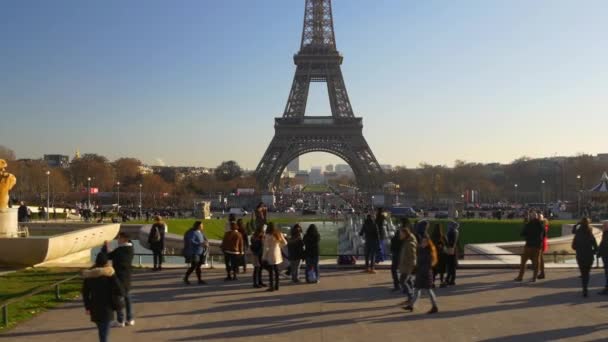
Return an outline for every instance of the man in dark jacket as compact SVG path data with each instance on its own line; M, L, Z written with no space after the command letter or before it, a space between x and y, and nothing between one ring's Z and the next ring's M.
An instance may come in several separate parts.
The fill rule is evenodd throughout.
M373 220L371 215L367 215L367 217L359 234L360 236L364 236L365 240L365 262L366 270L363 272L372 273L376 273L374 269L376 260L376 254L379 248L380 233L377 225Z
M30 212L28 208L22 200L18 209L18 222L29 222L30 216Z
M119 298L123 296L123 290L112 266L108 264L107 253L99 253L96 258L94 267L88 270L83 271L84 283L83 281L82 295L86 311L90 318L98 327L99 341L103 342L107 341L114 310L119 310L121 304Z
M539 271L540 253L542 253L542 249L545 232L544 226L536 212L531 212L521 234L521 236L525 238L525 246L521 258L520 271L518 276L514 281L522 281L528 259L532 261L533 269L533 277L531 282L536 282Z
M108 259L112 260L113 267L124 291L124 298L126 314L126 321L123 310L117 310L117 320L113 324L113 326L118 327L131 326L135 324L131 301L130 292L132 273L132 264L134 253L133 245L126 233L120 232L117 238L118 246L115 250L110 250L108 241L106 241L102 251L107 253Z

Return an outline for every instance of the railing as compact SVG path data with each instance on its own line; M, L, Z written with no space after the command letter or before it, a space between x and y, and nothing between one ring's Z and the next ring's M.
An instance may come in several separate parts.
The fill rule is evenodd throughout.
M22 296L15 298L10 299L6 302L0 303L0 307L2 312L2 321L5 327L7 327L9 323L9 305L11 305L29 298L46 291L46 290L50 288L54 288L54 293L56 301L57 300L61 299L60 285L80 277L79 273L72 276L57 282L39 287L32 291Z

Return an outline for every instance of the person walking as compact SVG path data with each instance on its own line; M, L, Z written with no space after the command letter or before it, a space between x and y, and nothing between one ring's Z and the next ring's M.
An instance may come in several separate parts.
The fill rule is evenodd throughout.
M413 273L417 262L417 241L409 226L405 226L400 230L399 235L402 241L402 247L400 253L399 267L400 277L400 283L407 298L406 305L412 302L414 293Z
M539 272L538 279L545 279L545 267L544 254L548 252L549 243L548 242L548 235L550 224L548 220L541 214L539 217L544 229L544 236L543 240L542 247L539 257Z
M253 264L254 268L253 273L253 288L260 288L268 286L262 282L262 258L264 250L263 246L264 238L264 227L258 227L252 235L251 239L250 250L253 257Z
M603 232L601 241L598 250L598 257L601 257L602 259L604 269L605 281L605 286L603 290L598 294L604 295L608 295L608 221L604 221L603 226Z
M379 249L380 233L377 225L374 221L371 215L367 215L366 219L359 233L359 235L364 237L365 241L365 264L366 270L363 272L372 273L376 273L375 268L376 259L376 255Z
M393 291L397 291L401 290L399 272L399 265L403 240L399 231L396 231L390 241L391 257L391 274L393 282Z
M435 294L432 288L433 278L433 268L436 264L438 258L436 249L431 239L427 233L422 239L417 249L416 275L415 284L416 291L410 303L403 308L410 312L414 311L416 302L420 298L423 289L428 292L432 305L432 307L428 314L434 314L438 312L438 308Z
M154 222L150 230L148 237L148 243L153 253L153 270L158 271L162 270L163 254L165 239L165 233L168 231L167 226L160 216L156 216L154 219Z
M304 244L302 234L302 229L300 225L296 223L291 230L291 234L290 238L288 242L288 256L290 267L290 271L293 283L299 283L299 271L301 262L304 257Z
M524 275L527 261L531 259L533 267L533 277L531 282L536 282L539 271L539 267L540 255L545 232L543 225L539 219L537 212L530 212L528 219L521 234L525 239L525 244L521 259L519 274L515 279L515 281L521 282Z
M220 247L224 254L227 276L224 281L232 281L237 280L237 276L239 261L244 250L243 244L244 246L242 235L238 230L238 226L236 222L231 222L231 230L225 233Z
M26 223L30 221L31 213L29 209L25 204L25 202L21 201L18 210L18 222L21 223Z
M122 310L121 297L125 295L122 287L113 267L109 265L108 258L106 253L99 253L96 257L95 264L91 269L83 271L82 275L84 279L82 290L82 296L86 312L90 317L91 321L97 325L99 341L104 342L108 341L110 326L114 315L114 311Z
M262 257L263 263L268 270L269 274L269 287L267 291L271 292L279 290L279 274L278 265L282 263L283 260L281 248L287 245L287 243L280 230L276 228L273 222L269 222L267 226L263 244L264 246L264 252Z
M458 264L458 254L459 232L459 224L455 221L451 221L448 225L448 231L446 237L447 242L446 247L447 247L446 266L446 274L447 272L445 283L449 286L454 286L456 278L456 271Z
M198 280L198 284L203 285L207 284L202 278L202 266L205 260L204 259L205 252L209 246L208 241L204 234L204 224L200 221L196 221L193 225L184 235L184 242L183 253L186 263L190 263L190 266L184 275L183 282L188 285L190 284L189 277L195 271Z
M320 281L319 265L320 251L320 243L321 237L315 224L310 224L303 238L304 246L305 247L304 254L306 265L306 271L305 278L307 283L319 283Z
M238 265L243 267L243 273L247 273L247 252L249 249L249 234L242 219L238 218L236 223L237 223L239 233L240 233L243 239L243 253L240 258Z
M576 259L581 275L582 283L583 297L588 297L588 287L590 275L590 271L594 261L594 258L598 250L598 246L588 218L583 218L579 227L577 230L572 243L572 248L576 253Z
M435 223L431 237L431 238L436 248L438 256L438 260L437 264L433 268L433 282L432 287L435 287L436 276L439 275L440 277L440 287L446 287L445 279L447 252L447 241L443 232L443 229L440 223Z
M135 322L132 306L132 299L130 295L132 272L132 265L134 254L134 250L133 245L127 234L123 232L119 232L117 238L117 247L112 251L107 240L105 242L101 252L107 253L108 259L112 261L112 265L124 291L124 301L126 314L121 310L117 311L116 321L112 323L114 327L134 326Z

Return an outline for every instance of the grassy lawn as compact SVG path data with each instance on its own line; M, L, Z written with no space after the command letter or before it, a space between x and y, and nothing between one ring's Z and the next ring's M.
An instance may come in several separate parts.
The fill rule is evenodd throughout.
M221 239L223 238L225 226L227 222L227 218L222 218L220 219L209 219L203 220L205 231L205 235L210 239ZM197 219L170 219L166 221L170 233L182 235L190 228ZM285 217L271 218L271 221L282 226L298 223L320 221L324 220L319 217L311 216L309 217ZM138 221L129 221L128 224L148 224L152 222ZM245 219L245 223L249 222L251 219ZM307 229L305 225L303 229Z
M465 244L469 244L482 243L519 241L523 240L520 235L523 225L522 220L492 220L470 219L460 220L460 242L459 244L462 251ZM561 236L561 228L562 224L575 223L574 221L551 221L549 232L549 238ZM447 220L441 220L433 221L431 222L441 222L444 226L444 233L447 229Z
M35 290L58 281L68 278L79 273L73 269L59 269L37 268L11 273L0 277L0 303L3 303L11 299L25 295ZM25 300L12 304L8 306L9 316L9 325L5 327L0 319L0 332L8 329L14 326L19 322L26 320L41 312L54 307L65 301L72 300L79 296L82 285L82 281L79 277L60 286L61 294L61 300L55 300L54 288L50 288Z

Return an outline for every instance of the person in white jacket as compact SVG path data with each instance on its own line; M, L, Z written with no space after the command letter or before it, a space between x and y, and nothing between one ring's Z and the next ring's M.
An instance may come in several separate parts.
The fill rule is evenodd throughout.
M281 249L288 244L283 235L279 229L275 227L274 223L270 222L267 227L264 240L264 251L262 257L263 266L268 269L269 275L269 288L266 290L270 292L279 290L279 274L278 265L283 262L283 258Z

